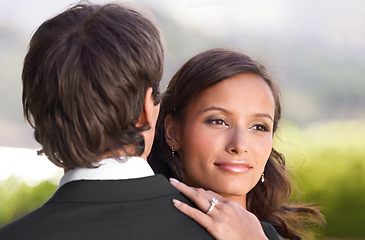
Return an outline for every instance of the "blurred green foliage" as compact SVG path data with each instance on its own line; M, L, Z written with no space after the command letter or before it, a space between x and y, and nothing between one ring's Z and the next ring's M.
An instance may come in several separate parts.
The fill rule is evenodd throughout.
M25 214L40 206L51 196L56 189L57 185L47 181L41 183L35 186L29 186L20 179L15 177L12 177L8 179L0 182L0 226L4 225L12 220L16 219Z
M321 211L325 216L327 223L326 227L322 230L322 235L330 237L353 239L365 239L365 228L362 226L365 221L365 132L364 125L365 121L343 121L320 123L313 124L304 128L299 127L287 122L286 121L278 132L278 137L275 142L278 150L285 155L288 166L294 171L292 175L295 182L293 192L293 200L297 201L310 202L320 206Z
M275 141L276 148L285 155L289 169L291 169L294 182L292 201L312 202L319 206L327 221L327 225L322 229L321 235L335 239L365 239L365 229L362 225L365 221L365 138L365 121L345 121L318 123L303 127L297 126L290 122L283 122L278 131ZM28 186L16 178L11 178L0 183L0 226L28 212L44 203L52 194L56 190L57 186L49 182L45 182L33 187Z

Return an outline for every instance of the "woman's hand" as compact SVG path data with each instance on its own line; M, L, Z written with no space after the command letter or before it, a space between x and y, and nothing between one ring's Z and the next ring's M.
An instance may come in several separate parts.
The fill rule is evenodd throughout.
M242 207L238 203L229 200L211 191L207 191L203 189L190 187L182 183L175 179L170 179L171 184L186 196L192 200L202 211L192 207L175 199L172 201L176 208L199 223L201 225L215 238L219 240L246 240L244 239L251 240L253 239L258 240L267 240L260 223L257 217ZM213 198L218 199L218 204L212 203Z

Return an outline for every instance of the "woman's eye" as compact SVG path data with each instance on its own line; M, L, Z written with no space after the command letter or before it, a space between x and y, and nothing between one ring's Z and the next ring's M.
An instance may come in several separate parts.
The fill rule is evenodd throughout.
M207 123L212 124L219 125L223 125L228 126L228 124L224 119L216 118L214 119L209 119L208 118Z
M265 132L269 131L268 127L264 126L266 125L261 124L257 124L253 126L253 129L257 131L261 131Z

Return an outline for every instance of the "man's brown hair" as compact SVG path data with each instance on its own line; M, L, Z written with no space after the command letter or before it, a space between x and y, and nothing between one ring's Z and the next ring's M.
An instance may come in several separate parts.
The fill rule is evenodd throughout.
M127 151L127 155L141 155L144 150L144 140L140 132L147 129L134 126L142 113L145 94L148 87L152 87L155 104L159 103L159 84L163 73L164 55L159 29L149 15L138 11L124 5L109 4L105 5L83 4L71 8L42 24L34 34L29 45L29 50L25 58L22 76L23 86L23 109L25 117L34 129L34 137L42 146L42 150L52 162L59 166L73 168L77 166L92 167L101 155L107 152L114 152L121 149L126 150L126 146L133 146L133 151Z

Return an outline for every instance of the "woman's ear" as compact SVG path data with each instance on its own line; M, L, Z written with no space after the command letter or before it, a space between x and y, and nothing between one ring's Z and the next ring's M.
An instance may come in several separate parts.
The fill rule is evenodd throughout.
M166 142L169 146L171 148L173 147L175 151L178 151L180 148L180 124L172 118L172 117L170 114L165 117L164 122L165 134L165 138Z

